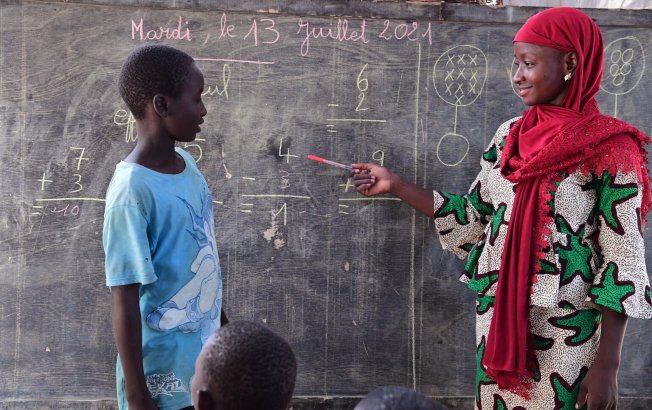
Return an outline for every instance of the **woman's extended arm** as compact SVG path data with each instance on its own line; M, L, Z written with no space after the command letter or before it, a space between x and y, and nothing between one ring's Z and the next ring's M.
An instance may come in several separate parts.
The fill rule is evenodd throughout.
M434 215L433 204L433 193L407 180L383 167L373 164L353 164L353 175L354 183L358 192L364 195L369 196L385 193L391 193L428 217L432 219Z

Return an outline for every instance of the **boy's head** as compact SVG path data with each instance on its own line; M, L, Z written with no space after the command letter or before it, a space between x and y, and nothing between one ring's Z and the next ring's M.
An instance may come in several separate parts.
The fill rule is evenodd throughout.
M179 50L165 45L152 44L142 46L132 51L123 63L118 82L119 91L122 98L135 118L140 119L144 117L147 103L152 101L157 94L161 94L175 98L181 93L184 81L189 77L194 60L187 54Z
M377 388L366 395L356 406L353 410L443 410L447 410L446 406L435 402L411 389L405 387L391 386L386 386Z
M229 323L218 330L208 339L196 361L194 378L191 385L194 407L199 410L215 409L226 410L234 409L243 410L263 409L268 410L286 410L291 399L296 377L297 365L293 351L286 341L265 327L252 322L238 321Z

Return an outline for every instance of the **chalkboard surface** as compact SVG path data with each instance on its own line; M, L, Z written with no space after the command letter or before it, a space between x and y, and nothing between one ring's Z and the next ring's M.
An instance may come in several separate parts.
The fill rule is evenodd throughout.
M0 367L5 375L0 386L0 400L106 399L115 396L114 378L115 350L111 333L109 293L105 286L101 237L105 192L116 163L131 150L137 137L133 120L116 91L119 67L131 48L157 40L184 50L198 61L206 77L205 102L209 111L197 141L182 146L195 157L212 190L225 292L225 308L231 318L263 322L290 341L299 359L298 396L361 395L379 385L408 385L434 397L472 396L475 367L473 337L474 294L457 281L463 264L442 250L429 221L392 197L366 198L356 194L345 171L305 159L308 153L343 163L376 161L424 186L464 193L478 171L479 156L500 123L521 113L524 108L510 83L513 55L511 40L522 21L535 10L503 10L475 7L487 21L467 21L468 8L454 9L448 21L433 14L437 7L418 8L416 17L391 18L391 12L404 13L406 5L376 6L387 15L326 16L327 2L311 2L317 13L244 10L205 10L167 9L154 2L147 6L26 2L2 2L0 9L0 315ZM605 75L598 99L603 112L622 118L652 135L652 71L649 66L652 35L649 12L646 17L632 16L633 24L603 25L606 49ZM620 376L621 395L652 397L649 374L652 363L651 327L642 321L630 321ZM602 12L598 23L623 14Z

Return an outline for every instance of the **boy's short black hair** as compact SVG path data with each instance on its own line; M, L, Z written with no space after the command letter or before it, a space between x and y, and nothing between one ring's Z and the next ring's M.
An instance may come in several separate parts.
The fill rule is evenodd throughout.
M204 379L210 392L220 396L212 398L221 405L221 409L255 410L263 408L267 410L285 410L290 403L296 379L297 365L294 354L290 346L284 339L265 327L254 322L236 321L227 324L215 333L213 343L207 345L202 368Z
M396 386L386 386L377 388L366 395L356 406L354 410L375 410L379 409L390 410L447 410L447 407L424 396L409 388Z
M146 104L157 94L162 94L177 97L181 89L181 85L189 73L190 65L195 61L187 54L172 47L156 44L148 44L133 50L127 57L122 66L118 83L119 93L136 119L144 117Z

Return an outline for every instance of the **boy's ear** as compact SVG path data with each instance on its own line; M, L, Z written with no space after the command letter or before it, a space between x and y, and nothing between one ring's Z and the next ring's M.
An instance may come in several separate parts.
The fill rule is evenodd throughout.
M156 94L152 100L154 109L159 116L164 117L169 115L168 101L165 95L160 94Z
M197 403L195 403L195 410L213 410L215 407L215 402L207 390L199 390L197 396Z

